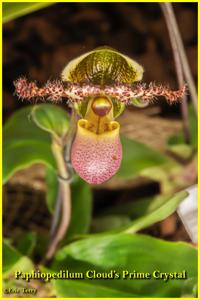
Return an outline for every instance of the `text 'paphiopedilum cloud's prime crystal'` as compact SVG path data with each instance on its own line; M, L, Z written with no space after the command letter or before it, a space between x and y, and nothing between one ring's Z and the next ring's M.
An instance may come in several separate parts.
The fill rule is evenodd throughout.
M143 75L143 68L135 61L113 49L106 47L98 48L79 57L71 61L64 69L61 76L63 80L50 81L43 87L38 87L35 82L29 82L24 78L20 78L14 82L16 93L19 98L27 99L42 98L54 102L59 102L63 97L67 99L68 104L72 105L80 117L77 123L77 128L71 151L71 161L74 169L84 180L91 184L100 184L108 180L116 173L120 166L122 157L122 148L119 135L120 127L119 123L115 120L123 111L126 105L132 105L144 107L158 97L163 95L169 103L173 103L184 95L186 88L184 85L181 90L173 91L168 87L152 83L148 85L140 82Z

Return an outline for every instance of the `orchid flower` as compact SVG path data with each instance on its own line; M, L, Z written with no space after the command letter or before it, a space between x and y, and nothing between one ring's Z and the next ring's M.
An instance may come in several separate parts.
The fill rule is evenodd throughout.
M148 85L141 83L143 72L143 67L133 60L113 49L106 47L102 47L87 53L71 61L64 69L61 75L62 80L50 81L43 87L38 87L35 82L29 82L24 78L20 78L14 82L16 93L19 98L30 100L36 98L43 98L56 103L63 98L67 98L67 103L73 106L80 118L77 123L77 128L76 133L71 150L71 161L73 167L80 177L91 184L100 184L110 179L116 173L120 166L122 158L122 148L120 140L120 124L115 120L123 111L126 105L132 105L144 107L160 96L164 96L169 103L173 103L184 95L186 89L185 85L178 91L172 91L169 87L152 83Z

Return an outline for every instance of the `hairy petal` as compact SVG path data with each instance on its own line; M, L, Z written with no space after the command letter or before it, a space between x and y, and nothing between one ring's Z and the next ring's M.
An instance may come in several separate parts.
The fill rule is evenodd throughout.
M100 184L108 180L116 173L120 166L122 157L122 148L119 136L119 124L113 121L113 130L105 132L102 134L96 134L80 126L82 121L83 120L79 120L77 130L76 136L72 146L71 154L71 158L72 164L75 170L79 175L82 178L86 181L91 184Z
M174 91L169 88L169 87L162 85L156 85L155 83L151 83L147 86L144 82L143 84L136 84L132 86L128 85L121 85L109 86L105 87L105 91L104 89L105 94L109 95L126 104L132 104L132 99L136 98L140 98L144 100L145 101L149 102L153 101L156 97L162 96L166 98L166 100L172 103L183 97L186 91L186 86L184 85L180 90Z
M62 99L63 93L64 93L64 89L63 85L61 81L48 81L46 85L43 87L39 88L36 84L35 82L30 82L25 78L20 78L15 81L14 80L15 91L18 97L24 99L30 100L34 98L40 98L47 97L47 99L56 102Z
M180 90L172 91L169 87L162 85L158 85L154 83L147 85L145 83L132 85L128 84L113 84L105 86L96 85L92 84L83 84L67 82L65 85L59 80L55 81L48 81L44 87L39 88L35 82L29 82L24 78L20 78L14 82L16 94L21 98L30 100L31 98L47 97L48 100L56 102L62 99L62 97L67 98L72 103L81 102L87 97L105 96L109 96L114 98L119 101L125 104L132 104L132 100L135 98L140 98L144 101L151 102L157 97L162 96L166 98L169 103L172 103L183 97L186 91L186 86L184 85Z

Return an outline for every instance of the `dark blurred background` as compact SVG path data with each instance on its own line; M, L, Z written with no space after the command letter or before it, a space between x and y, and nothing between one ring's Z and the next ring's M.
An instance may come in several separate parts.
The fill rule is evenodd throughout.
M159 5L156 3L62 3L54 5L7 23L3 27L3 37L4 41L3 48L4 92L4 119L16 109L26 104L19 101L13 95L13 80L23 75L42 84L51 78L58 78L62 70L69 61L77 56L102 45L107 45L112 47L123 53L128 55L143 65L145 70L144 77L144 82L155 81L163 83L167 83L173 88L177 87L173 58L167 30L165 24ZM197 3L174 3L174 7L178 23L183 39L194 78L197 79ZM168 106L165 105L165 110L175 111Z
M14 94L13 81L22 75L43 85L48 79L58 78L62 70L70 60L96 47L106 45L114 48L139 62L145 69L144 82L154 81L168 84L174 89L178 88L172 52L167 30L159 5L155 3L59 3L4 24L3 29L3 112L4 120L8 119L11 114L19 108L30 104L18 100ZM13 228L27 230L34 229L44 230L48 229L50 219L43 200L45 191L44 182L44 173L41 166L35 166L27 171L18 173L5 188L5 198L13 199L4 205L4 214L6 222L4 228L6 236L14 234ZM139 110L135 108L128 108L120 118L123 133L146 144L155 149L163 151L167 137L179 131L182 127L179 105L169 106L163 100L151 107L143 110ZM159 189L158 184L140 179L128 183L110 182L100 187L94 189L94 214L109 203L120 202L157 193ZM173 3L175 12L194 79L197 80L197 3ZM174 240L180 239L188 241L188 237L176 216L172 216L169 223L163 227L155 225L150 231L155 236L163 235L162 230L166 232L167 238ZM22 214L27 217L23 220L19 220L18 216ZM18 209L12 208L15 202ZM63 102L62 107L67 109ZM31 212L26 212L31 207Z

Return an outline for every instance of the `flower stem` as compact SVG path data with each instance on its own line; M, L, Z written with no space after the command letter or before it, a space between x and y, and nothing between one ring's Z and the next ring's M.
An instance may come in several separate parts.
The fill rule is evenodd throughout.
M174 13L173 9L172 4L168 2L163 2L165 3L161 3L161 6L166 15L166 23L167 21L167 17L171 25L170 30L172 31L177 44L177 50L179 54L182 65L183 71L185 77L190 91L191 97L196 115L198 112L198 106L197 93L195 85L191 71L188 61L183 43L181 36Z
M160 4L163 12L168 30L172 48L173 52L174 60L176 68L176 73L179 86L181 88L184 84L184 71L183 67L187 62L187 58L185 58L183 62L181 56L179 49L180 45L179 46L180 41L182 42L177 24L173 9L171 3L165 3L165 2ZM190 139L189 122L188 105L186 96L185 94L182 98L181 105L181 110L183 122L183 130L186 144L187 143L189 143L191 138ZM180 39L179 43L178 44L177 40ZM184 47L183 50L184 52Z
M66 144L64 153L65 159L65 161L68 165L70 162L71 148L76 131L77 124L78 118L78 116L74 108L73 107L71 111L70 126L68 132L66 136Z
M53 256L59 243L63 238L69 226L71 217L71 192L69 182L68 180L63 180L69 178L69 176L63 153L63 148L62 143L58 143L58 140L53 138L52 145L52 151L54 155L57 164L58 174L58 178L61 178L62 180L59 180L59 190L58 197L60 197L61 198L56 200L61 201L61 203L62 211L60 224L55 236L53 236L46 254L45 260L50 260ZM56 225L57 224L54 224L54 230Z

